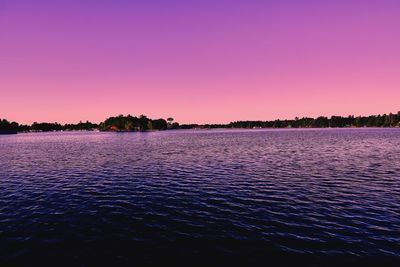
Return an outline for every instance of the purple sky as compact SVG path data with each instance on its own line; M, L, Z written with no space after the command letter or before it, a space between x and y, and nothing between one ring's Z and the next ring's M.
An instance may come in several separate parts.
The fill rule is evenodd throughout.
M111 1L81 1L0 0L0 117L24 123L40 121L76 122L80 120L102 121L108 116L121 114L146 115L153 118L173 116L179 123L223 123L235 120L265 120L298 116L365 115L400 111L400 1L375 0L294 1L217 1L183 1Z

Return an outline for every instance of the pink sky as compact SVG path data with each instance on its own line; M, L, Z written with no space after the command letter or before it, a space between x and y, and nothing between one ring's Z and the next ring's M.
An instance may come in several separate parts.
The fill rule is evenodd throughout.
M76 122L80 120L102 121L109 116L121 114L146 115L152 118L173 116L179 123L224 123L236 120L265 120L306 116L357 115L381 114L400 111L400 1L239 1L205 1L165 1L149 0L139 4L134 1L44 1L0 0L0 117L24 123L40 121Z

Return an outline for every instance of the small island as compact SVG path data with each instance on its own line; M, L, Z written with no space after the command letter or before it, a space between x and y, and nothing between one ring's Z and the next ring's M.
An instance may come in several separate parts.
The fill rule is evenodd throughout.
M116 117L111 117L107 119L99 125L98 129L101 131L125 132L140 131L155 131L171 129L180 127L178 123L172 123L174 118L169 118L166 120L161 118L159 119L151 119L144 115L137 117L130 115L126 116L120 115Z

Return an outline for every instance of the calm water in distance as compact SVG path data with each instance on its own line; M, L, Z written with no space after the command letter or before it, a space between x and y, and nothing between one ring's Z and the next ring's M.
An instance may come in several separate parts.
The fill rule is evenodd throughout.
M98 266L103 263L112 266L131 266L138 262L143 266L168 262L213 265L232 263L265 266L273 261L287 264L295 262L299 266L338 266L344 263L359 263L395 265L400 262L400 129L317 129L285 130L233 130L171 131L140 133L98 133L94 132L36 133L0 136L0 266Z

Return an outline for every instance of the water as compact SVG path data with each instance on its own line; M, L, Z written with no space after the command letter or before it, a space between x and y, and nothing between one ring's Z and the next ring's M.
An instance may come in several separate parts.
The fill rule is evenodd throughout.
M0 266L131 266L138 262L141 266L172 262L189 266L237 263L245 265L265 265L272 262L300 266L340 266L344 264L372 264L395 265L400 262L400 129L325 129L321 130L240 130L172 131L144 133L35 133L0 137Z

